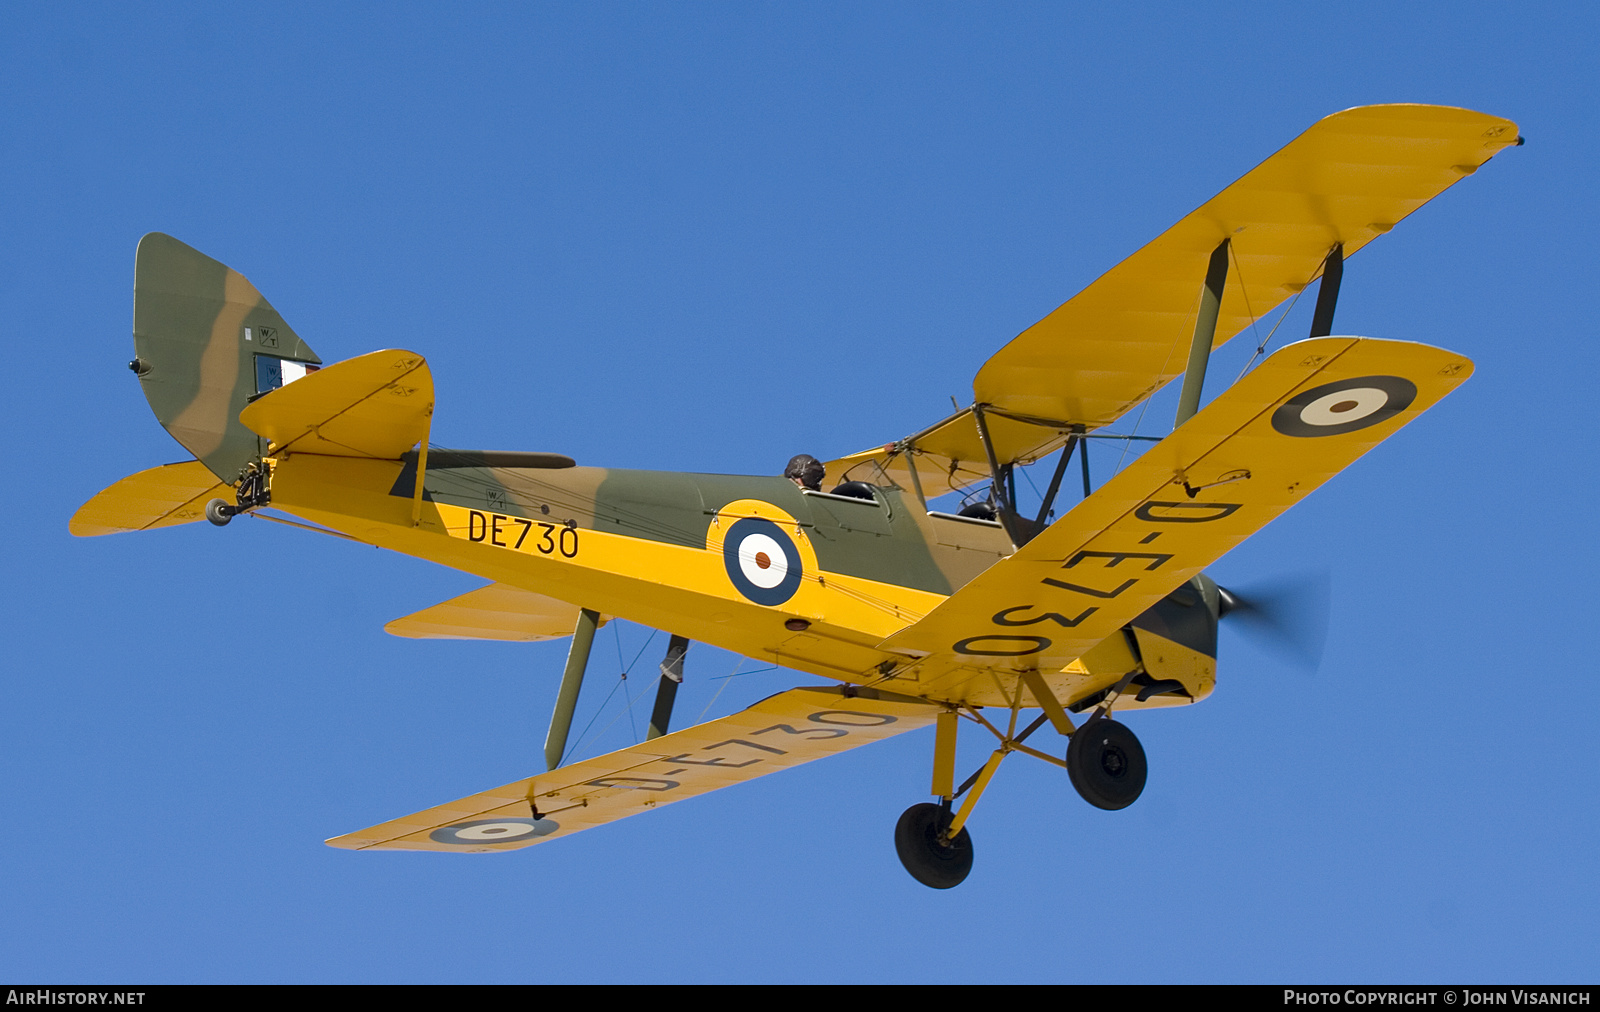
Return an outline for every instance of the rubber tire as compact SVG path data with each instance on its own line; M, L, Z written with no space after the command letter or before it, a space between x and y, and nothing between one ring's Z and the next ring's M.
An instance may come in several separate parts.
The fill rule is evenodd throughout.
M207 520L214 525L221 527L227 525L231 519L231 514L226 512L228 505L223 499L215 498L207 502L205 509L205 515Z
M1139 797L1146 783L1148 768L1145 753L1136 736L1126 726L1106 717L1085 724L1072 735L1066 755L1067 767L1073 786L1084 799L1095 807L1113 811L1128 807Z
M922 803L908 808L898 820L895 830L895 847L903 866L918 882L931 888L946 889L959 885L969 875L973 862L973 850L970 836L965 826L949 844L939 842L938 835L950 823L951 815L940 804Z

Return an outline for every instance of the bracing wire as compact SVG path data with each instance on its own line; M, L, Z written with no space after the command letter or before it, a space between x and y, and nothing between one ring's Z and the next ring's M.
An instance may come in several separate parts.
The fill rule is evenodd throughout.
M1229 251L1233 264L1235 273L1239 280L1239 290L1245 302L1246 313L1249 320L1252 333L1259 335L1259 330L1257 326L1258 319L1251 306L1245 281L1237 253L1237 248L1235 244L1229 243Z
M629 718L631 730L636 744L640 741L637 725L633 710L635 700L625 687L624 692L628 699L627 713ZM645 641L624 673L632 670L654 639L659 630L652 630L650 635ZM646 694L642 692L640 698Z
M628 675L652 642L658 630L652 630L651 634L640 648L631 662L624 666L620 674L619 679L573 744L568 748L562 759L563 765L571 755L576 754L579 748L587 738L589 732L619 687L623 689L626 703L623 713L620 713L598 732L597 737L602 736L625 714L629 717L636 744L638 743L638 734L633 712L634 706L640 697L632 697L627 687ZM621 659L620 634L616 634L619 663Z
M706 715L728 685L739 674L739 670L745 662L745 658L739 657L732 672L721 679L722 683L705 706L698 717L697 722L703 721Z
M627 704L625 710L630 722L630 728L635 744L639 743L640 739L633 709L635 701L625 683L624 685L624 693ZM642 692L639 698L643 698L644 693ZM624 683L627 681L624 675Z
M1042 502L1043 495L1032 481L1028 471L1024 469L1021 472L1028 485L1036 497Z
M780 666L774 664L745 671L736 671L727 675L719 676L713 676L707 680L717 681L721 681L730 679L773 670L779 670Z
M1197 316L1202 293L1197 291L1190 313L1186 317L1186 329L1192 333ZM1150 396L1146 397L1133 427L1133 435L1137 435L1146 413L1154 397L1154 391ZM1174 336L1160 374L1165 375L1177 346L1182 338L1182 329ZM1130 439L1125 441L1113 474L1118 474L1122 470L1128 452L1134 440Z
M1242 378L1264 353L1267 346L1277 330L1292 311L1299 298L1309 286L1309 282L1296 293L1266 336L1258 345L1252 355L1236 378L1235 382Z
M721 676L714 676L711 680L720 681L722 684L703 709L697 720L702 722L713 705L726 687L736 678L780 669L778 665L770 665L751 669L747 671L738 670L747 659L741 658L734 671L727 675Z
M584 728L577 739L562 757L561 761L564 766L571 755L575 754L583 742L589 731L619 687L623 685L626 680L626 673L624 672L592 716L589 722Z
M631 671L654 639L659 630L652 630L650 635L636 653L635 656L625 669L625 673Z

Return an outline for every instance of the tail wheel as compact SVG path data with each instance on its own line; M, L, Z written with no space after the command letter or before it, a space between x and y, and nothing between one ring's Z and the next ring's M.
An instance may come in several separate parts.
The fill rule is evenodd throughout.
M974 860L970 835L964 826L950 842L943 839L943 834L952 817L948 810L937 804L923 803L912 806L903 813L895 827L895 843L898 856L908 872L919 882L932 888L947 889L960 884L970 872Z
M208 521L217 526L226 526L230 521L234 512L232 508L224 499L216 498L209 501L205 508L205 515Z
M1067 767L1073 785L1080 795L1093 806L1106 810L1119 810L1132 804L1141 794L1146 782L1148 769L1144 749L1131 730L1116 721L1104 718L1088 722L1072 734L1066 756Z

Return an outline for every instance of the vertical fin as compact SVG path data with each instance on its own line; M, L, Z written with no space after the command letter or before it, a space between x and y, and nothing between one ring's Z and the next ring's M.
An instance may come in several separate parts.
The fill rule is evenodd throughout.
M140 239L136 259L134 341L137 358L132 364L154 413L166 430L223 482L236 481L240 469L263 451L259 437L240 423L237 417L253 395L281 384L287 378L320 364L320 360L242 274L167 235L152 232Z

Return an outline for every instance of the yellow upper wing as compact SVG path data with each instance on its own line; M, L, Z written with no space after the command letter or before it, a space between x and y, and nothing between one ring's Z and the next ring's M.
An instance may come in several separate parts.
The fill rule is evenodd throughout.
M1002 348L980 369L974 384L976 402L1019 415L1052 420L1060 426L995 425L994 439L1000 462L1029 462L1061 446L1061 429L1076 423L1091 429L1109 424L1183 371L1208 258L1223 239L1231 239L1231 260L1216 333L1218 346L1313 281L1333 244L1342 243L1347 257L1518 139L1517 126L1509 120L1459 108L1406 104L1354 108L1325 118ZM970 413L962 412L916 439L918 475L930 497L987 476L987 465ZM828 474L870 480L879 467L903 486L909 479L904 454L885 447L832 462Z
M1070 700L1102 686L1076 685L1062 670L1421 413L1470 376L1472 363L1458 354L1420 344L1346 337L1302 341L1279 351L1013 555L978 576L916 623L883 641L883 649L926 655L919 688L941 698L962 699L959 685L976 677L982 684L993 670L1050 672L1055 691Z
M193 522L204 518L205 503L213 498L233 499L233 487L222 483L197 459L149 469L124 478L103 490L79 508L69 522L69 531L76 536L83 537L138 530L144 530Z
M989 469L971 408L961 410L910 440L911 454L893 443L826 463L827 478L836 481L857 480L912 489L919 483L928 499L989 478ZM1060 449L1066 439L1066 426L1043 426L991 414L986 418L999 463L1029 464ZM914 485L911 467L916 469Z
M430 369L421 355L400 349L373 352L329 366L266 394L243 408L238 418L247 428L272 441L271 453L294 452L337 456L397 459L426 437L435 401Z
M847 750L931 724L942 708L926 701L862 688L849 697L841 687L796 688L769 698L741 712L408 816L326 841L331 846L347 849L427 850L478 853L518 849Z

